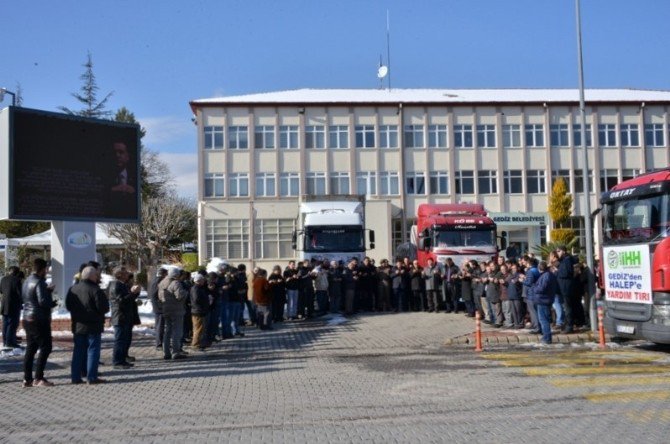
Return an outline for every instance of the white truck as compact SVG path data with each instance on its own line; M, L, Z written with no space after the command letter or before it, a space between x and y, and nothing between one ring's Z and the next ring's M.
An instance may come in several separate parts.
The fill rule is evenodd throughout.
M303 260L330 261L341 261L345 263L356 257L360 263L366 254L366 230L368 233L369 249L374 249L374 231L365 229L365 200L363 196L339 196L304 196L300 204L297 225L297 229L293 232L292 243L293 249L299 252L299 259Z

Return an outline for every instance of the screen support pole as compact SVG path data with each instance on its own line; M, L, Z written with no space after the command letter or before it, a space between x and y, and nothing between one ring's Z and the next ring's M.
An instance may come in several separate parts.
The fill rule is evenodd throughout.
M61 301L61 306L64 307L64 300L68 290L72 284L75 275L79 270L80 265L96 259L96 235L94 222L76 222L52 221L51 238L51 270L52 282L55 286L53 299Z

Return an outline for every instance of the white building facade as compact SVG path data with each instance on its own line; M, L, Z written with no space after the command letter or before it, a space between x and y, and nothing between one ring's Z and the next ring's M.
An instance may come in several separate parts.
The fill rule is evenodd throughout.
M584 238L584 183L577 90L542 89L470 90L407 89L387 90L297 90L197 100L191 102L198 129L198 178L199 250L201 264L214 256L236 262L267 267L298 257L290 242L303 195L357 194L366 196L366 226L376 232L376 248L368 254L377 260L394 258L396 245L409 239L409 231L420 203L478 202L484 204L502 231L524 251L545 241L551 222L546 211L553 181L563 176L574 199L572 226ZM586 130L591 208L599 208L598 195L614 184L644 172L670 165L669 124L670 91L614 89L586 91ZM595 219L595 239L599 238L600 223Z

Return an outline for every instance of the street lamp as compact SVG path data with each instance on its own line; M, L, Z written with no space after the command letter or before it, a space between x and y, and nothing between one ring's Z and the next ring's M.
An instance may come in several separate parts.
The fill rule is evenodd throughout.
M15 93L10 91L3 87L4 88L0 88L0 101L1 103L4 99L4 94L10 94L12 97L12 106L16 106L16 95Z

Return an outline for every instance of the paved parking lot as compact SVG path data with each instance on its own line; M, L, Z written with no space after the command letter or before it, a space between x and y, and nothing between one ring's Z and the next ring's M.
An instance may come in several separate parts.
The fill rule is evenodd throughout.
M110 383L97 386L69 386L69 349L54 351L47 375L57 387L20 389L20 362L11 359L0 362L1 441L16 442L112 442L127 441L166 442L202 441L291 442L557 442L594 440L598 442L666 442L670 426L669 391L670 368L667 351L646 347L618 347L603 353L591 346L571 344L498 346L476 355L469 346L445 346L445 341L473 328L473 322L461 315L412 313L358 317L341 322L337 319L287 323L268 333L248 328L246 338L224 341L205 353L191 354L188 360L165 362L152 345L152 337L138 336L131 353L137 357L137 367L126 371L101 367ZM110 343L105 342L103 361L110 363Z

